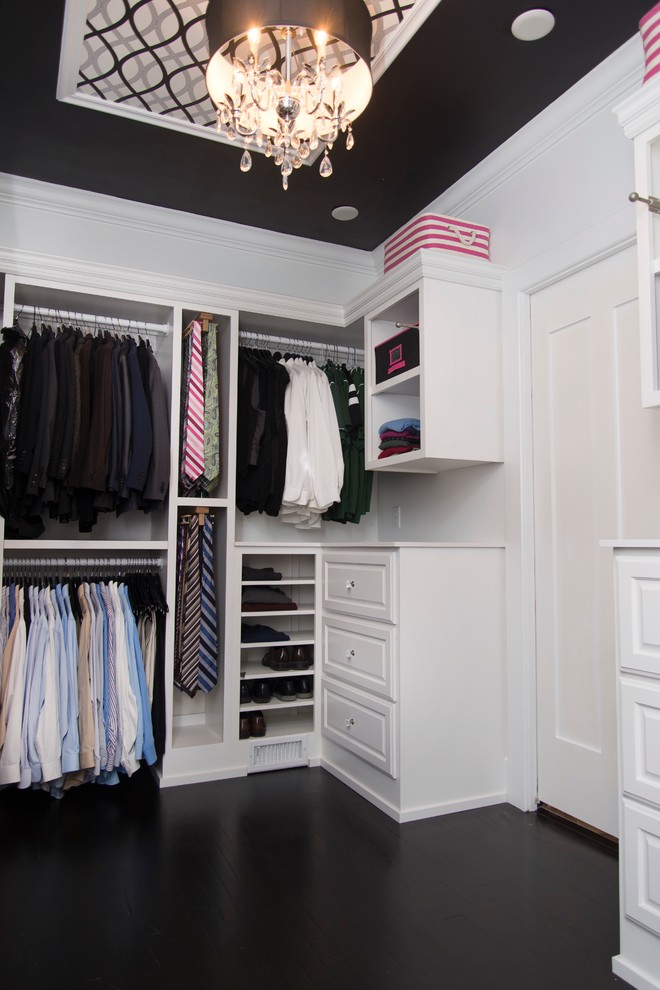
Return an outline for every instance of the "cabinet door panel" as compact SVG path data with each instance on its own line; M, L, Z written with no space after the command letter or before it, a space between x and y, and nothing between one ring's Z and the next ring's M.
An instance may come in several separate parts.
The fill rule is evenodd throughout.
M645 808L626 801L624 805L624 851L626 867L625 876L624 905L626 916L660 936L660 812Z
M660 684L643 684L633 678L621 682L621 707L623 774L623 785L626 793L660 805Z
M392 584L393 576L393 560L391 554L359 554L327 554L324 558L324 608L368 618L394 622L396 618Z
M395 749L395 710L393 705L353 690L337 683L325 681L323 685L323 733L332 740L392 777L396 778Z
M660 676L660 554L647 552L642 556L621 556L616 559L619 603L619 661L621 668Z
M394 652L395 628L389 625L364 621L358 621L329 614L323 618L323 670L324 674L350 683L384 697L395 700Z

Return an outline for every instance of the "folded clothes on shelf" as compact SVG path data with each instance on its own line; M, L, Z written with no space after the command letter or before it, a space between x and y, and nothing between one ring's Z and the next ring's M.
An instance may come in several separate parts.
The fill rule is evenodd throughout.
M388 421L380 426L379 431L379 436L388 431L400 434L408 430L414 430L420 433L420 420L415 418L402 418Z
M404 418L388 421L379 427L379 435L380 439L378 459L382 459L390 456L403 454L420 449L421 440L420 425L420 420L412 418Z
M291 637L286 633L272 628L266 625L257 624L241 623L241 643L257 643L273 641L288 641Z
M251 587L243 588L242 593L242 603L267 603L294 604L289 596L279 588L264 587Z
M242 580L247 581L270 581L281 580L282 574L276 571L271 567L256 568L248 565L242 565Z
M378 455L378 459L381 459L395 455L405 454L420 449L419 445L411 447L405 446L391 447L381 451Z

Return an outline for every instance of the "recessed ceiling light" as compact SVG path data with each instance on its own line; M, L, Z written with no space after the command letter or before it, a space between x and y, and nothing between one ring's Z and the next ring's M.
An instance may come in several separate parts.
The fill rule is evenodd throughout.
M332 210L332 217L337 220L342 221L349 221L355 219L358 215L358 209L352 206L338 206Z
M555 24L555 17L549 10L537 8L528 10L514 19L510 30L516 39L523 41L532 41L539 40L551 32Z

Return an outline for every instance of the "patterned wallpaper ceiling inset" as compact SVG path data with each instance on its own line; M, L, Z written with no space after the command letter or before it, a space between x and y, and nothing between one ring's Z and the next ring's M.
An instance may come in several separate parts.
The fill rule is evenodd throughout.
M68 39L66 27L63 45L70 57L77 44L76 76L70 76L68 84L60 77L60 98L116 113L124 113L171 127L196 130L206 136L215 135L216 112L206 90L204 75L209 56L204 20L208 0L88 0L83 4L67 2ZM372 60L380 58L380 71L386 67L388 50L400 33L405 19L414 12L418 17L423 7L434 8L440 0L367 0L366 5L373 21ZM76 16L85 19L77 24L77 37L71 28Z

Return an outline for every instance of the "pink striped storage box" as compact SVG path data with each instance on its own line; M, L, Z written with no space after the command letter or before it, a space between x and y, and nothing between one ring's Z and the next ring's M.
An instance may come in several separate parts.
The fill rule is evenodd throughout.
M646 14L642 18L639 23L639 27L643 45L645 62L645 68L644 83L660 72L660 3L658 3Z
M384 272L388 272L420 249L437 249L461 253L489 260L489 245L490 231L487 227L456 219L432 214L425 214L416 218L385 242L384 253Z

